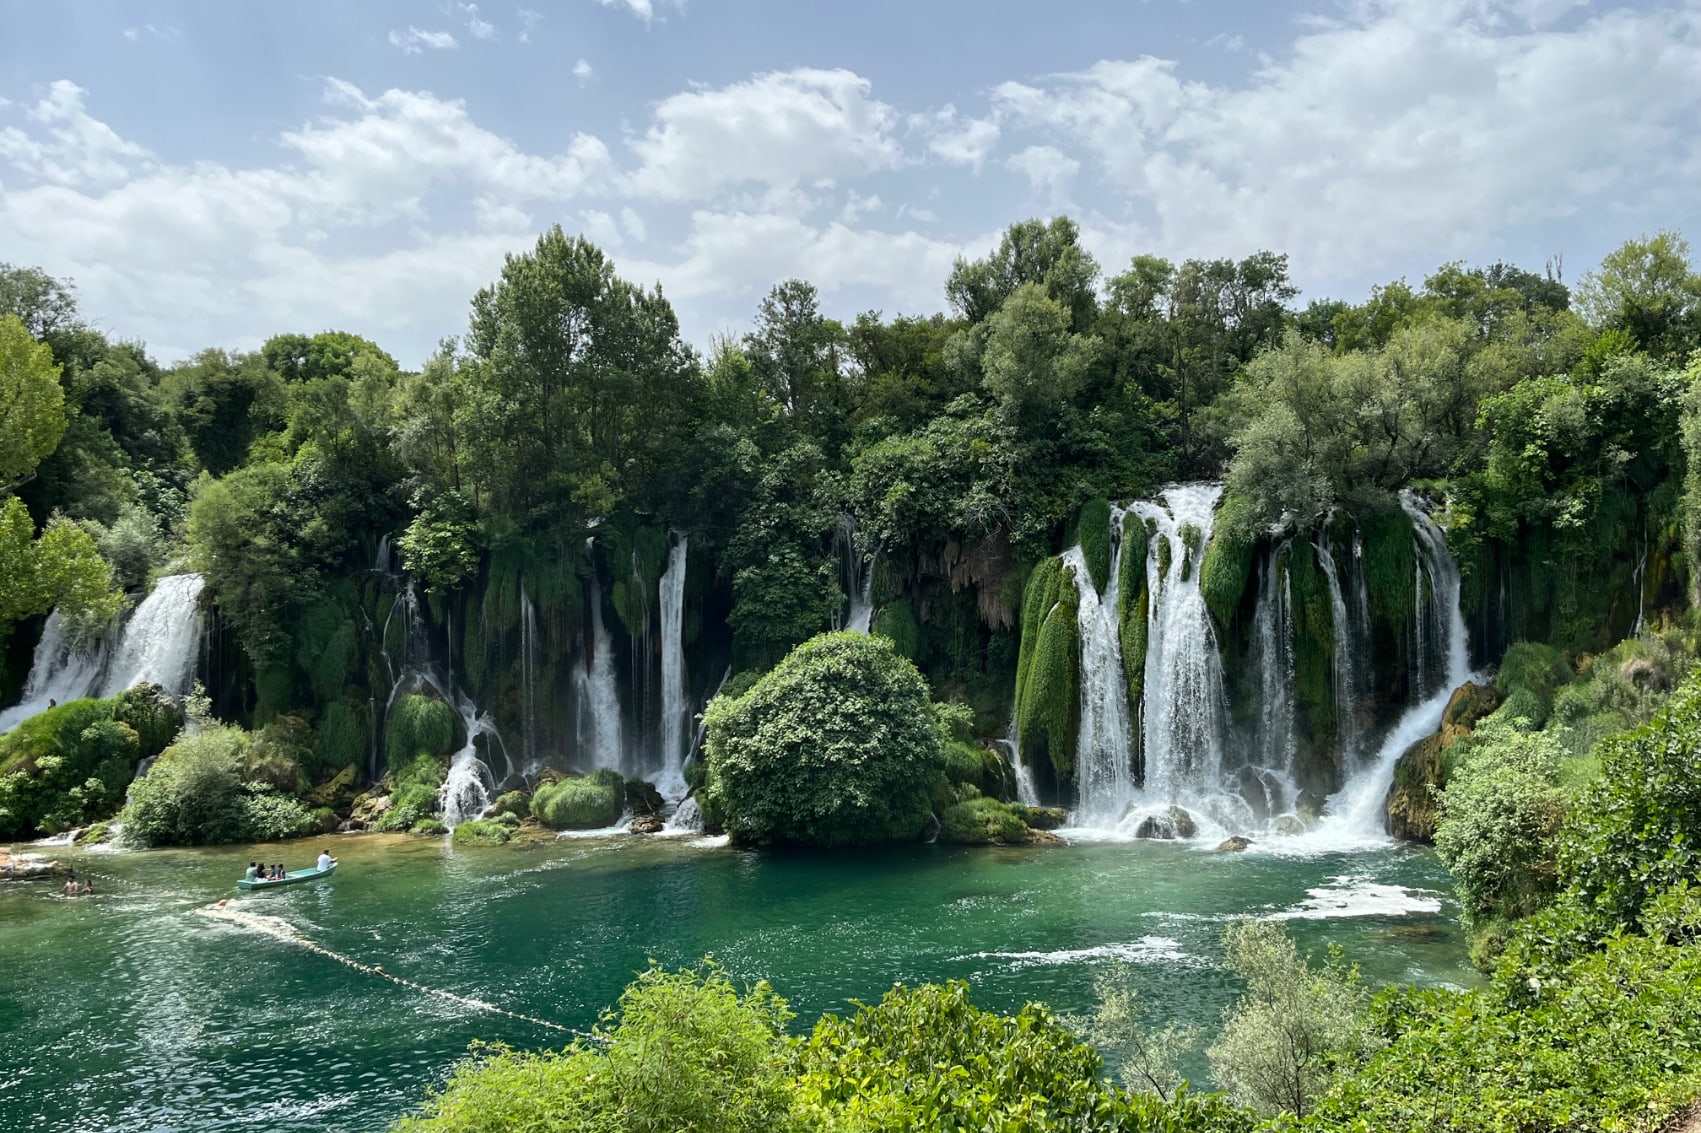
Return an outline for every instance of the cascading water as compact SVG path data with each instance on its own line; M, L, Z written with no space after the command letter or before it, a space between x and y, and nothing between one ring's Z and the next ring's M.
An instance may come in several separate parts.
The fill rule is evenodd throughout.
M599 581L593 573L589 589L591 635L589 655L575 662L573 682L578 698L577 730L579 761L590 769L608 768L622 771L624 746L612 641L604 621Z
M106 674L102 695L112 697L142 682L158 684L174 697L188 692L193 681L202 623L197 603L205 582L199 574L181 574L160 579L150 594L139 604L126 623Z
M1113 507L1110 524L1111 556L1107 586L1102 600L1089 576L1080 544L1072 548L1062 557L1079 590L1078 623L1080 642L1080 715L1077 736L1078 821L1095 826L1115 824L1136 795L1131 766L1133 751L1118 621L1118 605L1123 509Z
M1146 775L1143 794L1150 803L1173 803L1220 790L1226 723L1226 695L1215 631L1199 585L1199 569L1212 532L1215 507L1223 489L1220 484L1173 485L1161 494L1161 503L1136 503L1131 510L1155 527L1148 552L1147 575L1150 604L1144 684L1143 752Z
M1297 724L1293 691L1295 675L1291 578L1282 559L1286 545L1273 545L1260 566L1259 591L1254 623L1253 660L1259 674L1257 748L1262 765L1285 772L1292 768L1297 754Z
M520 583L520 626L521 704L523 719L523 754L528 771L535 767L537 762L536 733L537 630L535 608L527 592L523 576Z
M55 703L65 703L93 695L101 679L108 653L108 642L105 636L99 637L82 648L74 648L66 635L60 615L55 611L49 615L33 655L31 667L19 703L0 713L0 733L7 731L28 718L48 710Z
M670 550L668 564L659 581L659 605L661 624L661 692L662 702L661 741L661 768L656 785L665 797L677 797L684 794L687 788L683 774L690 709L685 690L685 668L683 642L684 600L688 553L688 538L682 533L677 535Z
M466 737L464 746L452 756L448 772L439 794L443 824L451 830L462 821L479 818L490 805L496 786L493 774L477 747L479 736L489 736L488 743L499 743L500 739L493 722L465 698L444 696L460 717ZM440 694L448 690L439 689Z
M1330 814L1319 831L1321 838L1340 837L1378 842L1385 839L1386 800L1398 759L1413 744L1437 730L1453 690L1473 678L1469 663L1468 632L1460 605L1460 571L1439 527L1409 493L1401 492L1401 505L1413 521L1415 550L1419 559L1417 605L1440 614L1438 620L1420 616L1419 623L1437 647L1432 683L1421 690L1382 743L1374 758L1329 803Z
M866 634L870 633L873 612L871 596L873 576L871 557L865 554L859 542L857 524L853 516L844 515L834 540L840 561L841 581L845 595L842 617L836 616L834 620L835 628Z
M1314 547L1318 563L1327 581L1333 627L1333 643L1331 669L1334 702L1336 714L1341 768L1355 767L1359 759L1358 688L1356 646L1355 635L1338 570L1326 531L1324 536Z

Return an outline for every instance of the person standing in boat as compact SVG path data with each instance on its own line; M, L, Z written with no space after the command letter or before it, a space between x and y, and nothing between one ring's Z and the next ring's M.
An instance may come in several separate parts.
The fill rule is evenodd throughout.
M321 872L328 870L334 864L335 860L329 853L328 850L323 849L317 860L317 869Z

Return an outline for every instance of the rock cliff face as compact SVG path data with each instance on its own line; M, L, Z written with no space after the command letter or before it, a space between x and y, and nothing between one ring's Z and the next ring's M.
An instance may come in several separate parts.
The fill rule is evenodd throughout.
M1444 788L1452 761L1447 756L1459 744L1471 736L1475 724L1497 708L1500 700L1492 687L1468 682L1455 690L1445 709L1440 730L1412 745L1398 760L1387 799L1388 831L1396 839L1426 843L1432 842L1437 821L1438 793Z

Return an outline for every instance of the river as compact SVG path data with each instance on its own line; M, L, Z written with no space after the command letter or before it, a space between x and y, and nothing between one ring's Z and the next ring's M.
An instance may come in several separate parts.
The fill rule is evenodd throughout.
M96 877L97 896L66 901L48 883L0 885L0 1130L380 1130L416 1104L475 1039L535 1048L562 1045L562 1033L392 983L313 950L195 912L226 896L237 909L279 918L322 948L416 983L571 1027L587 1028L649 958L677 967L712 953L739 980L769 979L807 1026L822 1013L876 998L893 983L968 979L979 1005L1006 1010L1037 998L1067 1013L1088 1009L1094 972L1115 956L1132 960L1153 1015L1215 1026L1237 989L1216 961L1222 925L1237 916L1283 916L1306 949L1337 942L1372 982L1472 983L1445 872L1430 852L1399 848L1343 852L1214 854L1186 844L1108 844L1045 848L906 847L833 856L743 852L688 839L601 837L455 851L438 839L367 835L324 839L341 861L331 880L240 897L233 882L252 856L305 867L322 844L140 852L46 851Z

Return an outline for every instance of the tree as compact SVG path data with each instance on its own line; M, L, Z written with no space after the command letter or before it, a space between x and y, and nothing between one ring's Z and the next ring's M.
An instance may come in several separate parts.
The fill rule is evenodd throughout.
M845 331L838 323L820 315L818 291L806 282L794 279L776 285L760 303L755 330L745 337L744 350L759 385L796 428L824 442L835 441L849 409L842 366Z
M843 632L820 635L796 649L740 698L717 697L706 712L709 796L730 834L744 842L844 846L918 837L931 812L930 793L943 775L942 737L925 680L909 661L897 655L889 639Z
M44 340L81 327L74 290L68 282L61 281L34 267L19 267L0 261L0 316L14 316L22 322L31 337Z
M35 341L15 314L0 315L0 492L13 488L33 475L38 464L56 449L67 428L63 391L59 383L60 367L54 364L51 349Z
M203 468L215 476L224 474L244 464L255 439L283 423L284 395L281 382L259 354L231 354L219 349L208 349L174 368L165 379L166 388L175 404L189 444Z
M0 639L6 635L17 620L58 609L71 641L81 643L89 641L116 618L123 607L123 592L113 585L111 568L88 531L61 516L55 516L38 538L34 537L34 526L23 503L14 497L0 503Z
M1336 955L1323 969L1310 968L1281 924L1269 922L1238 922L1224 932L1225 963L1248 985L1245 994L1225 1011L1223 1031L1207 1052L1215 1078L1239 1101L1270 1115L1284 1111L1303 1117L1336 1076L1364 1061L1384 1044L1365 1022L1369 994L1360 981L1356 968L1347 968Z
M985 344L981 359L984 386L996 398L1006 420L1028 432L1042 432L1052 425L1080 390L1101 346L1098 338L1070 332L1071 319L1068 310L1036 284L1018 286L1003 305L985 322Z
M990 258L974 261L958 258L945 287L950 306L971 325L990 319L1022 285L1040 286L1046 296L1061 305L1068 316L1068 328L1078 333L1087 331L1097 310L1096 288L1100 270L1094 258L1079 244L1079 229L1069 217L1055 217L1048 223L1034 218L1011 226Z
M1701 336L1701 275L1690 269L1691 245L1677 232L1663 231L1653 236L1632 240L1607 254L1597 270L1584 276L1577 289L1576 306L1585 319L1597 329L1623 329L1631 334L1639 346L1656 354L1680 361Z
M700 400L701 378L695 358L679 337L676 316L659 288L649 292L618 278L606 257L584 238L568 238L557 225L540 237L533 252L506 258L500 280L474 295L466 361L459 373L465 385L464 410L457 416L457 442L476 499L481 505L543 530L580 531L584 518L609 514L622 504L637 501L682 444Z

